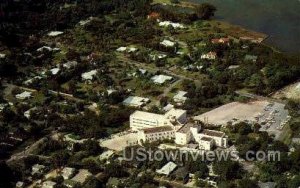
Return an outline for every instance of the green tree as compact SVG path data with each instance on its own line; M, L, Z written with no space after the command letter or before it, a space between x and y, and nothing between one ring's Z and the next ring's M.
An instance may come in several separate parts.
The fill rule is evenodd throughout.
M244 179L238 180L238 188L250 188L257 187L257 182L253 180L246 178L242 178Z
M219 161L214 163L213 165L213 169L215 173L219 175L222 180L231 180L236 179L242 176L242 172L243 172L241 167L238 162L229 160L225 160L227 161Z

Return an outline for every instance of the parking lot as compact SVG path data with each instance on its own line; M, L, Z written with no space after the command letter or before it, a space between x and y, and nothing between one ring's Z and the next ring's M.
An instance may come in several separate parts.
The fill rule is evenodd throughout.
M288 121L290 117L288 113L288 110L284 109L285 105L281 103L275 102L269 102L266 100L259 100L246 103L235 102L227 104L215 109L200 115L194 117L195 120L199 120L207 124L214 125L225 125L229 122L234 123L232 124L242 121L246 121L256 123L260 123L262 126L260 130L263 131L267 131L270 135L274 135L277 140L282 132L283 127Z
M284 109L285 105L280 103L275 103L277 102L273 103L269 103L264 109L264 113L261 114L257 117L256 118L258 122L259 123L260 123L262 127L261 127L260 131L266 131L270 134L268 135L274 135L276 140L277 139L278 139L285 124L289 121L290 117L288 113L288 110Z
M125 131L127 132L122 132L111 136L111 137L105 139L99 140L101 146L116 151L122 151L126 146L135 145L137 144L138 140L138 134L135 132L131 132Z

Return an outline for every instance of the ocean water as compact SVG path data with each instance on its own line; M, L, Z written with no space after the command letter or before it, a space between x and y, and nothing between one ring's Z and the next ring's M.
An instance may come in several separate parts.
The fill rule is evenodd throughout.
M260 32L262 32L269 35L269 38L265 42L272 45L277 48L283 51L295 53L300 53L300 0L191 0L189 1L199 3L208 2L213 4L217 7L216 18L222 20L235 24L240 25L246 28Z

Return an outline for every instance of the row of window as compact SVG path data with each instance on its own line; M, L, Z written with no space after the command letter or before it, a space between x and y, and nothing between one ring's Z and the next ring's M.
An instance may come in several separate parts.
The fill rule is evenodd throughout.
M157 121L150 121L145 119L141 119L133 118L133 121L144 122L155 123L156 125Z

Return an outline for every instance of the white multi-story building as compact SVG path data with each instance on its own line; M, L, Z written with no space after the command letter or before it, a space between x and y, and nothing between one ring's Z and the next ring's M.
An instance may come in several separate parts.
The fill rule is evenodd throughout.
M188 123L181 127L175 134L175 143L179 145L185 145L193 141L199 144L199 149L209 150L214 146L220 147L227 148L227 144L228 140L225 134L225 133L219 131L204 129L202 129L200 124L196 122L197 123Z
M135 111L130 117L130 128L134 130L140 130L146 128L150 128L166 126L170 126L176 128L174 129L178 129L178 127L180 127L185 123L187 119L185 110L176 109L172 109L163 115L161 114L156 114L147 112L139 111Z
M186 145L192 142L199 144L199 149L207 150L211 150L214 146L218 147L227 148L228 139L224 132L214 130L202 129L200 122L187 122L186 110L172 109L163 115L146 112L138 111L134 112L130 117L130 126L132 130L138 130L138 142L152 142L160 140L169 139L175 139L175 143L179 145Z
M139 141L148 142L152 142L160 140L169 139L173 139L175 136L175 129L174 131L173 127L167 126L162 126L164 127L160 127L148 128L140 130L138 136L139 134Z

